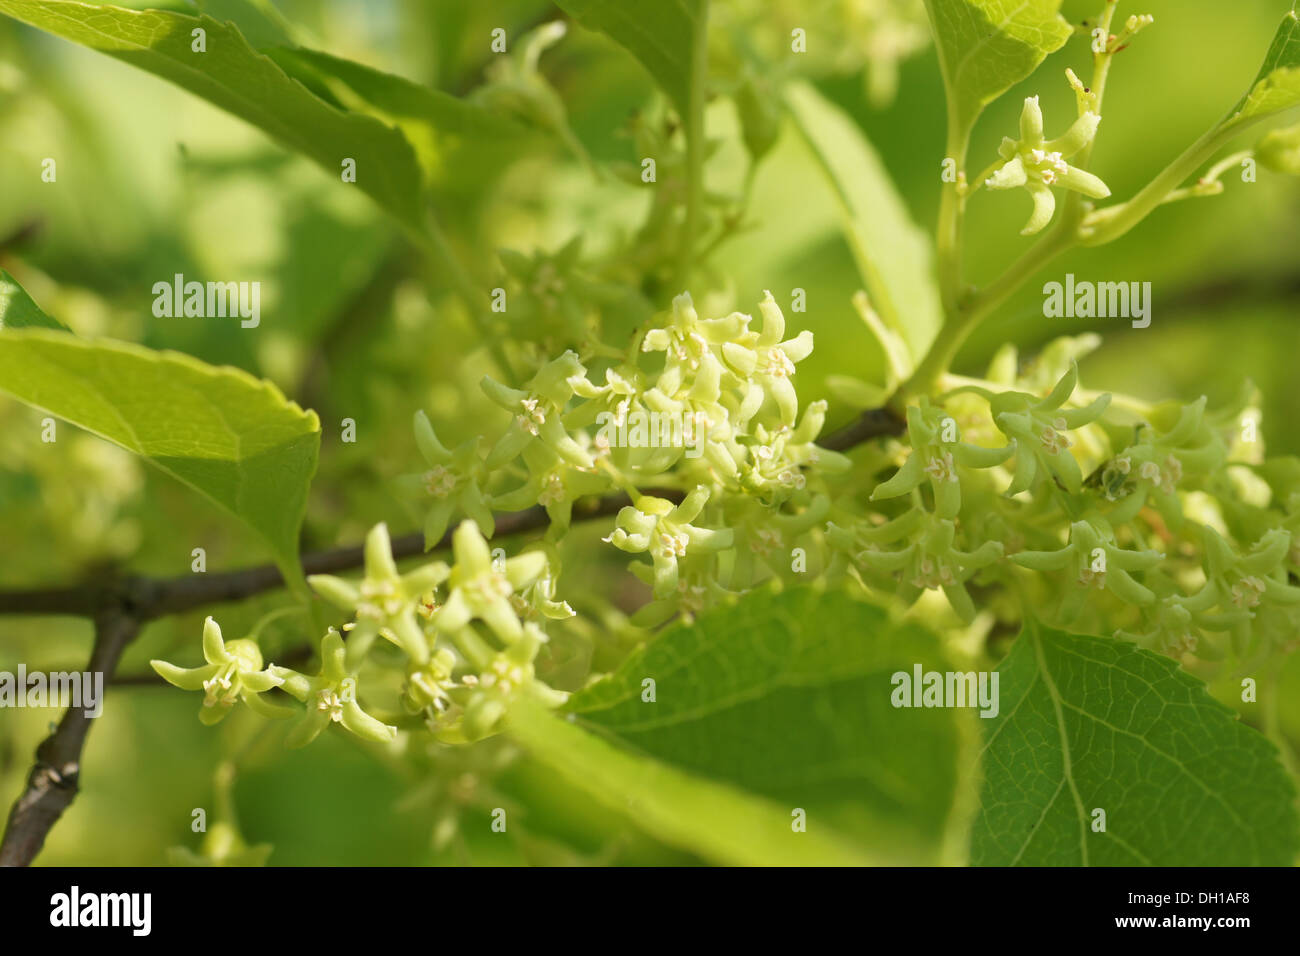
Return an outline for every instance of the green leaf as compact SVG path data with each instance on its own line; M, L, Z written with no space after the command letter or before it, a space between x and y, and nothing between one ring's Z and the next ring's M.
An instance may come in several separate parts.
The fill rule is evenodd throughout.
M482 177L484 163L496 169L517 157L521 143L532 135L522 126L472 103L358 63L313 50L281 47L263 51L291 76L310 88L325 91L326 98L356 112L370 114L400 129L417 154L427 182L436 186Z
M1033 72L1047 55L1061 48L1073 33L1071 25L1059 14L1061 0L926 0L948 96L950 127L967 134L984 107Z
M1238 104L1223 125L1228 128L1250 120L1260 119L1300 104L1300 17L1294 9L1285 15L1252 88Z
M258 127L281 144L314 160L346 188L341 178L344 159L356 160L357 186L402 223L420 234L424 227L420 173L413 150L401 133L372 117L343 111L315 96L267 57L254 51L235 26L206 16L194 17L166 11L139 11L60 0L0 0L0 12L153 73ZM192 30L206 31L206 52L192 52Z
M194 0L194 4L200 12L223 22L232 22L254 48L261 49L270 46L291 43L290 25L275 8L271 0Z
M671 845L690 849L707 860L724 865L815 865L848 866L880 862L854 852L826 831L793 832L789 809L721 784L688 774L652 759L630 753L550 713L533 702L523 701L511 707L506 731L538 760L547 765L565 781L586 791L611 808L623 812L643 831Z
M69 331L64 325L44 313L10 274L0 268L0 330L33 327Z
M700 41L706 28L707 0L656 0L652 3L630 4L625 0L556 0L557 4L585 27L602 32L629 51L647 70L672 101L682 116L689 115L693 96L702 96L701 84L705 81L695 59L695 51L702 46Z
M972 840L972 862L979 865L1204 865L1292 865L1299 844L1293 787L1272 744L1207 694L1204 685L1168 659L1119 640L1070 634L1029 623L1000 667L1001 715L990 724L983 762L985 782ZM1093 810L1105 810L1105 832L1093 832Z
M937 637L915 625L893 621L884 609L856 601L844 594L801 589L778 595L759 592L702 616L694 625L673 627L627 661L617 673L572 698L569 708L580 722L639 754L766 799L780 808L787 833L793 807L807 811L808 834L832 832L879 863L934 863L964 846L969 770L973 763L976 718L971 710L894 708L892 674L922 666L944 670ZM655 702L642 700L644 679L655 680ZM708 809L681 807L683 816Z
M274 386L235 368L209 366L192 357L108 340L89 341L42 328L0 332L0 388L20 399L132 451L230 511L268 542L289 583L299 579L298 533L319 451L320 431L316 415L286 400Z
M797 82L788 86L785 99L793 118L840 203L844 231L873 306L886 325L902 336L914 361L925 355L942 322L942 311L934 274L933 253L929 235L915 225L880 157L851 118L807 83Z

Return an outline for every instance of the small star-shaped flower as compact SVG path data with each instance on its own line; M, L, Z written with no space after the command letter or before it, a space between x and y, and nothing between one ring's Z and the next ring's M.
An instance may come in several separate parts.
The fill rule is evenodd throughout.
M635 506L624 507L617 517L615 530L603 540L628 553L650 552L654 567L654 593L657 598L663 598L676 590L679 578L679 559L685 558L689 552L713 552L730 548L734 542L734 531L730 528L714 530L697 527L691 523L698 518L709 498L709 488L700 485L677 506L667 499L645 496L638 498Z
M225 642L218 624L211 616L205 620L203 635L203 651L206 665L195 668L181 668L160 659L149 662L157 673L174 686L188 690L204 690L205 696L199 715L201 722L210 726L222 720L240 699L256 712L265 716L279 718L292 716L293 710L263 700L259 695L281 685L283 681L272 673L273 665L264 670L261 652L256 642L247 638Z
M998 152L1004 161L984 183L988 189L999 190L1023 187L1029 191L1035 207L1021 234L1031 235L1043 230L1053 217L1056 203L1051 187L1058 186L1098 199L1109 197L1110 190L1103 181L1091 173L1069 165L1066 161L1092 143L1101 118L1096 112L1085 111L1063 136L1044 142L1043 119L1038 96L1026 98L1021 116L1019 140L1005 138Z
M389 742L396 736L396 728L386 724L363 711L356 699L356 679L348 671L346 664L346 649L339 631L331 628L321 643L321 665L318 674L310 677L286 668L271 666L270 670L280 679L284 690L307 705L305 714L286 740L286 747L301 747L311 742L331 723L339 723L345 729L365 739L380 742Z
M428 642L415 614L431 591L446 579L450 571L443 562L433 562L404 575L399 573L392 555L391 542L386 525L382 523L375 526L367 536L364 552L365 574L359 585L331 575L314 575L307 578L311 587L326 600L343 610L355 612L357 625L349 632L348 657L355 664L368 650L376 636L382 636L401 647L416 663L424 663L429 657Z

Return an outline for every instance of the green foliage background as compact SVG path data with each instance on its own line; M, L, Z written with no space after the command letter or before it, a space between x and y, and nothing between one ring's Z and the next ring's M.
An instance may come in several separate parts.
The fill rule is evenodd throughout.
M391 492L391 478L417 466L409 414L427 408L450 446L500 418L476 387L489 364L469 316L442 290L426 295L422 266L398 228L364 197L239 120L130 66L0 17L0 236L34 224L33 236L0 252L0 266L13 272L45 311L83 336L102 335L183 352L267 378L322 419L323 443L302 540L308 549L355 541L377 520L404 531L417 519ZM462 794L462 848L433 850L428 796L412 790L411 767L381 765L348 739L327 735L307 751L287 753L244 712L215 732L196 722L192 697L155 684L116 689L87 749L82 792L39 858L42 864L160 864L169 845L194 845L189 810L211 804L211 766L232 746L245 748L236 797L248 842L274 842L274 864L384 864L560 862L691 862L650 826L636 826L534 757L519 761L494 783L499 795ZM1259 183L1160 209L1121 243L1074 252L1005 307L963 350L956 370L974 373L1004 340L1028 353L1059 335L1099 332L1105 344L1082 364L1089 386L1159 399L1229 398L1248 377L1264 394L1264 436L1272 453L1300 453L1300 392L1294 389L1300 187L1261 170ZM210 570L268 561L265 545L211 504L124 453L65 425L55 452L34 445L40 414L0 395L0 584L8 588L72 581L123 559L143 574L184 574L193 547L205 547ZM1116 63L1095 167L1119 198L1131 194L1233 105L1253 76L1282 11L1270 0L1149 0L1158 25ZM824 383L832 373L882 381L883 358L849 303L861 283L831 194L799 132L788 123L753 184L753 228L722 248L715 263L742 310L768 290L806 289L817 349L800 371L802 401L832 397L831 427L852 417ZM496 248L554 248L581 232L592 255L638 224L649 198L617 183L593 186L585 169L558 140L471 137L434 191L441 222L460 256L494 276ZM282 40L286 22L307 45L461 95L480 82L492 27L518 31L562 14L544 0L277 1L278 17L251 0L200 3L212 16L236 19L254 47ZM868 105L858 77L820 79L818 88L860 123L918 223L928 229L937 212L945 101L933 48L902 63L898 98L883 110ZM637 161L631 141L614 133L653 97L650 77L623 51L598 34L576 29L542 61L583 147L597 160ZM261 278L264 324L254 333L217 320L154 320L150 286L180 271L188 277ZM1151 281L1155 289L1153 325L1139 332L1116 320L1043 319L1040 284L1067 270L1082 278ZM0 618L0 671L27 664L79 670L90 642L84 622ZM1023 97L1041 91L1048 119L1070 115L1074 100L1058 71L1086 65L1077 43L986 111L970 154L991 157L1002 134L1014 131ZM1030 241L1016 235L1023 209L982 195L971 204L968 277L988 280ZM49 713L13 709L0 717L0 806L19 793ZM197 613L153 623L127 652L122 674L146 674L148 660L194 646L203 618ZM731 103L709 105L706 128L725 142L709 163L709 187L733 190L747 168ZM1293 654L1282 677L1283 733L1300 743L1300 657ZM486 824L491 805L525 806L526 827L503 841ZM271 597L225 609L226 632L239 633L284 599ZM592 568L591 586L613 593L627 584L617 556ZM292 618L268 629L268 656L298 643ZM580 528L565 549L594 554L598 530ZM39 182L43 157L58 156L58 185ZM1092 12L1093 3L1066 1L1062 12L1073 22ZM358 443L339 442L341 419L356 419ZM1245 722L1258 725L1257 705L1235 703ZM884 832L880 819L849 822ZM1234 684L1213 689L1231 704Z

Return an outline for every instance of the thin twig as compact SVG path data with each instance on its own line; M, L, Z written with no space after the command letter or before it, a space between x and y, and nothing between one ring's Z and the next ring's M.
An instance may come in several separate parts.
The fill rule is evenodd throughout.
M140 623L211 604L242 600L284 586L284 578L276 566L270 564L224 573L192 574L170 578L127 577L117 582L79 587L22 591L0 591L0 614L31 615L59 615L93 617L103 608L117 603ZM358 544L303 554L302 565L306 574L340 573L360 567L364 560L364 545ZM510 536L544 528L550 521L544 507L537 507L497 517L495 536ZM575 504L574 521L611 516L630 501L622 494ZM394 559L412 558L425 552L423 535L415 531L392 539ZM680 500L680 492L657 490L648 493ZM450 547L450 531L429 551Z
M876 438L902 435L906 429L906 420L888 406L864 411L857 420L817 442L819 446L832 451L843 451Z
M0 866L24 866L29 864L41 850L47 835L78 793L82 750L93 719L80 707L69 707L55 731L41 743L36 752L36 761L29 775L26 787L13 805L0 849ZM114 670L124 650L139 630L139 622L120 607L108 606L95 615L95 640L88 667L89 672L110 675Z

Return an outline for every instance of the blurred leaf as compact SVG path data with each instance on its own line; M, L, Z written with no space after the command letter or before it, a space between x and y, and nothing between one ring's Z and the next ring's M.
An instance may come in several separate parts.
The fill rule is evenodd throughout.
M616 674L575 696L568 706L581 720L638 752L772 800L787 816L795 806L808 812L808 834L834 829L880 862L938 863L950 832L965 825L960 791L974 736L972 713L963 709L896 709L891 702L893 674L919 665L944 670L938 638L918 626L893 621L884 609L854 600L843 593L802 589L778 595L758 592L702 616L694 625L674 627L628 659ZM642 701L643 680L655 680L655 702Z
M320 432L316 415L286 400L275 387L234 368L209 366L190 356L106 340L91 342L42 328L0 332L0 388L20 399L132 451L233 513L268 542L288 582L299 578L298 535L319 450Z
M790 810L726 786L684 773L655 760L629 753L571 724L529 701L520 701L509 714L508 733L567 782L585 788L604 803L627 814L638 827L669 844L691 849L707 860L726 865L862 865L872 861L855 853L825 828L802 833L792 831Z
M1262 118L1300 104L1300 18L1294 9L1285 15L1252 88L1233 110L1233 115L1223 124L1226 128L1247 120Z
M415 150L429 183L446 186L449 180L462 179L473 173L481 178L485 164L496 168L517 157L521 142L531 135L530 131L473 103L352 61L309 49L280 47L263 51L291 76L309 86L320 84L348 109L369 113L401 130Z
M926 0L935 36L949 101L950 125L968 132L983 108L1033 72L1047 55L1061 48L1073 33L1071 25L1059 14L1061 0Z
M692 57L701 31L705 30L706 0L659 0L653 3L629 4L624 0L556 0L557 4L584 26L604 33L626 49L641 63L670 98L682 116L689 114L695 83L703 80L693 68Z
M0 330L31 327L70 331L61 323L43 313L26 292L7 271L0 269Z
M259 49L269 46L290 43L292 39L289 26L270 0L193 0L199 11L221 21L232 21L252 46Z
M991 722L984 754L982 806L972 837L972 862L978 865L1164 865L1291 865L1298 845L1294 789L1272 744L1208 695L1203 684L1166 658L1119 640L1065 633L1029 622L1001 666L1001 714ZM1105 810L1105 832L1092 832L1094 808Z
M933 270L933 254L929 237L912 222L907 208L878 155L852 119L810 85L802 82L790 85L785 96L793 118L838 199L842 213L844 231L875 310L888 326L901 334L915 360L924 355L942 323L942 313Z
M265 56L254 51L233 24L223 24L207 16L195 17L164 11L137 11L58 0L0 0L0 12L153 73L258 127L286 147L308 156L333 176L340 177L344 159L356 160L357 185L400 222L420 233L423 229L420 176L414 153L402 134L372 117L341 111L315 96ZM206 53L192 52L192 30L206 31Z

